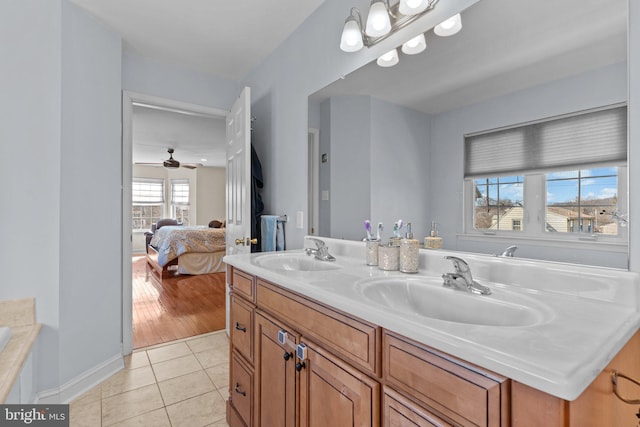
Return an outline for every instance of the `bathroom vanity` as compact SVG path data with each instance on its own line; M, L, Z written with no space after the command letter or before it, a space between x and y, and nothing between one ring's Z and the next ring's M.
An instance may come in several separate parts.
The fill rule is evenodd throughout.
M625 271L437 251L420 251L420 272L416 275L384 271L364 265L365 243L325 239L336 262L318 261L301 251L225 256L231 293L231 340L228 421L231 426L401 426L601 426L605 425L636 426L638 406L626 404L614 395L611 377L613 370L640 379L639 275ZM474 295L442 287L442 274L452 270L444 256L456 254L469 262L475 278L493 290L491 295ZM640 390L620 381L620 395L637 399Z

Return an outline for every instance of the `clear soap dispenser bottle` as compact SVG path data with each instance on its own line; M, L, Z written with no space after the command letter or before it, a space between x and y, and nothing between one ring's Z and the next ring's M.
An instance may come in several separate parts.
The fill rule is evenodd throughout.
M419 253L419 241L415 239L411 230L411 223L407 223L405 238L402 239L400 243L400 255L399 270L404 273L418 273Z

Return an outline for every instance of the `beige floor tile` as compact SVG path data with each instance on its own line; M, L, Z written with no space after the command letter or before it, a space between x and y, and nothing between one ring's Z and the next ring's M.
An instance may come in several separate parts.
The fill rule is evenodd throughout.
M101 387L102 386L98 385L78 397L71 402L71 405L83 405L94 402L99 401L102 397L101 391Z
M217 389L224 389L228 388L229 378L229 367L228 362L223 362L211 367L206 369L206 373L214 384Z
M202 369L201 365L193 354L177 358L158 363L153 364L152 367L155 373L156 378L158 382L163 381L200 370Z
M152 364L153 364L184 356L191 354L191 350L190 349L185 342L177 342L179 343L170 344L160 347L152 349L147 351L147 353Z
M201 370L164 381L158 383L165 405L169 405L215 390L214 385L207 375L204 370Z
M164 405L157 384L147 386L129 391L113 396L102 399L102 421L104 426L108 426L152 411L163 407Z
M226 421L227 420L221 420L207 426L208 427L229 427L229 426Z
M97 400L92 402L79 405L75 403L71 403L69 407L70 427L93 427L100 426L102 417L101 410L101 400Z
M228 338L225 331L220 331L222 332L215 333L201 337L190 339L186 341L187 344L191 349L194 353L203 351L208 350L214 348L224 348L228 350Z
M146 351L137 351L124 357L125 368L130 369L134 369L151 365L148 357Z
M213 348L200 352L194 353L203 368L209 368L220 364L229 362L229 354L227 350L218 348Z
M113 427L172 427L165 408L161 408L120 422L113 425Z
M128 391L149 385L154 384L156 380L151 366L144 366L136 369L125 369L120 371L102 383L102 393L104 398Z
M217 392L211 392L166 407L173 427L201 427L226 419L226 407L225 402Z

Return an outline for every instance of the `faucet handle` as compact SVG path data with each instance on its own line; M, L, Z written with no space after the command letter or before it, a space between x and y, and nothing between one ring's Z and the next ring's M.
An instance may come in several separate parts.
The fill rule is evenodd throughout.
M453 262L456 272L461 273L470 272L470 268L468 264L464 259L454 256L445 256L445 259L451 260Z
M325 242L319 239L311 237L308 237L307 239L315 243L317 249L321 249L326 246Z

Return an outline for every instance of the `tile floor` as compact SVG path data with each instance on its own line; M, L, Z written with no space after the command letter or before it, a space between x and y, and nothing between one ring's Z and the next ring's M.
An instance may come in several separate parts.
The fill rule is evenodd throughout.
M125 359L125 368L70 403L70 427L129 426L186 426L190 427L211 426L227 426L225 400L228 393L228 376L229 354L228 339L224 331L220 331L137 350Z

